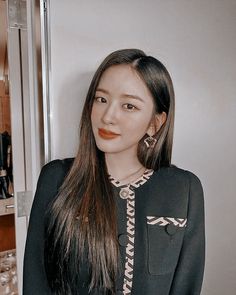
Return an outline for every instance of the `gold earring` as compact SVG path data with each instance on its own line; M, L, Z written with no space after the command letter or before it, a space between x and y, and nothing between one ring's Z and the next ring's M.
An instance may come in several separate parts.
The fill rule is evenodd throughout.
M147 148L154 148L155 144L156 144L157 140L151 136L148 136L144 141L145 145L146 143Z

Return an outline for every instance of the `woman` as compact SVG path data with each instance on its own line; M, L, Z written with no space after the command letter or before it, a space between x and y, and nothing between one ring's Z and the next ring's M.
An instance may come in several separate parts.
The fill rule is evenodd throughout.
M24 294L86 294L183 295L200 294L204 265L204 212L202 187L200 181L194 174L171 165L174 118L174 93L171 79L167 70L158 60L137 49L126 49L113 52L101 63L90 84L81 119L80 142L78 153L75 159L55 160L44 166L40 175L30 219L24 262Z

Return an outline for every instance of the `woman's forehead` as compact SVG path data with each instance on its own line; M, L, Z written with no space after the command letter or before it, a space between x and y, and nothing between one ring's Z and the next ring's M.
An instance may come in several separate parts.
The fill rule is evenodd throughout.
M110 92L117 91L128 96L128 95L139 96L151 96L151 95L144 81L140 77L136 70L130 65L123 64L121 65L115 65L110 67L104 71L98 84L96 91Z

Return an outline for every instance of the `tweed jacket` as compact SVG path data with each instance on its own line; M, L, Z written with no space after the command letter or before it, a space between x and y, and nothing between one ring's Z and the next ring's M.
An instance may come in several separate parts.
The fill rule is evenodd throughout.
M114 190L117 207L118 231L118 238L120 249L121 264L123 269L116 283L116 294L147 295L200 295L204 270L205 248L204 213L203 191L199 179L192 173L173 166L159 169L159 171L147 170L144 175L128 187L122 185L117 181L110 177ZM48 295L53 294L48 285L44 267L44 249L45 213L49 203L56 197L58 190L71 166L73 159L66 159L62 160L54 160L43 167L38 182L36 193L31 212L24 259L23 295ZM81 295L96 294L106 294L101 290L93 290L89 293L86 278L83 274L83 267L86 271L89 266L83 265L81 272L81 282L73 293Z

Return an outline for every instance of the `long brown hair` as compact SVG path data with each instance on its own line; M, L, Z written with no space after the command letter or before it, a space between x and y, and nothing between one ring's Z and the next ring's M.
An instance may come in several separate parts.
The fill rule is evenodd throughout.
M51 290L57 294L74 294L79 277L80 269L80 264L86 260L89 266L90 281L88 283L88 289L100 288L113 295L119 267L119 250L117 240L117 224L115 204L111 185L109 181L104 155L96 146L91 125L91 113L96 89L101 77L105 70L112 66L123 64L128 64L133 67L145 83L153 97L156 113L166 112L167 120L161 128L155 135L157 143L154 149L148 150L143 142L144 138L140 142L138 148L138 158L145 167L157 170L163 166L170 166L173 136L174 114L174 93L171 78L163 64L153 57L147 56L143 51L136 49L126 49L116 51L107 56L96 71L89 88L82 114L80 126L80 142L77 155L69 172L63 183L55 200L51 206L48 214L49 219L45 236L45 267Z

